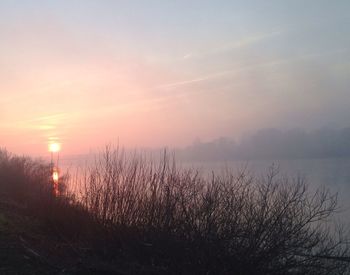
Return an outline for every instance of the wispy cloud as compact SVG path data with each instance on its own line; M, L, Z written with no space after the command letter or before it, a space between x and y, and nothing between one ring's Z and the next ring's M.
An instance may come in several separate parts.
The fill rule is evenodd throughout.
M4 129L15 131L21 131L25 130L36 131L44 133L55 131L63 131L68 128L73 126L72 118L75 114L65 113L59 113L55 114L35 117L29 119L8 121L0 123L0 127Z
M173 88L197 83L210 80L217 78L223 77L236 74L241 72L246 71L252 70L260 68L273 66L285 64L292 62L296 62L304 60L312 59L316 59L323 56L329 55L333 55L343 53L349 51L346 49L336 49L336 50L314 53L308 53L297 56L290 57L284 58L280 58L266 62L259 63L243 66L233 69L220 71L205 75L199 76L195 78L185 80L171 83L165 83L153 88L154 90L161 89Z
M201 82L209 80L234 74L244 71L255 69L259 67L271 66L283 63L287 61L289 59L278 59L273 61L244 66L230 70L225 70L205 75L195 78L176 82L163 84L153 88L154 90L161 89L174 88L179 86L183 86L187 85Z
M213 55L225 52L244 48L255 44L267 39L283 34L286 30L275 30L275 31L264 33L258 33L248 36L242 38L237 40L232 41L218 47L210 49L206 51L199 52L193 53L195 52L190 52L184 55L182 59L188 60L198 58L202 58L211 55Z

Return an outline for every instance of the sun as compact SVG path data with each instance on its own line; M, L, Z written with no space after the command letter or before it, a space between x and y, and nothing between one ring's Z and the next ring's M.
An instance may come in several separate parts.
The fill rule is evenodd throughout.
M56 143L50 143L49 146L49 152L51 152L56 153L54 152L59 152L61 148L61 145L60 144L55 142Z

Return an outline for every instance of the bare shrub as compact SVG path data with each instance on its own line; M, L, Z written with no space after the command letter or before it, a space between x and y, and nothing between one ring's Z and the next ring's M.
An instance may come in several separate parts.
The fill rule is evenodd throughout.
M142 261L152 264L164 265L177 272L212 274L331 274L341 274L348 271L349 250L348 243L341 230L336 231L331 226L330 219L337 209L337 197L325 189L319 189L314 192L309 191L307 183L301 178L292 180L278 176L275 170L271 169L264 178L256 179L244 172L237 174L214 175L209 179L203 177L193 169L178 169L174 160L165 153L159 162L153 162L140 155L126 156L123 150L107 146L105 150L85 172L81 184L81 203L106 230L105 237L109 239L105 248L112 254L120 248Z
M83 171L83 176L75 178L80 181L79 194L70 194L67 189L63 196L53 197L49 165L42 162L12 155L0 149L0 193L9 195L24 203L32 214L42 218L56 234L69 242L71 246L81 239L99 257L126 262L136 262L144 266L159 267L160 273L187 274L344 274L349 272L349 250L348 239L341 228L334 227L331 218L337 210L337 196L322 188L312 192L303 178L290 179L279 176L275 169L271 169L265 177L256 179L244 171L236 174L229 173L204 177L193 169L179 169L173 159L165 152L159 161L153 161L140 154L126 155L122 149L107 146L104 152L97 156L94 163Z
M51 179L50 166L43 161L39 160L32 160L31 158L18 156L11 154L4 149L0 151L0 191L9 194L25 203L31 200L39 200L47 198L51 192L50 177Z

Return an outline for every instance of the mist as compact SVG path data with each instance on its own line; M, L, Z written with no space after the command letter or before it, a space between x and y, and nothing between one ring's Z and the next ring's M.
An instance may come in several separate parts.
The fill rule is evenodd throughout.
M285 130L270 128L265 128L244 136L239 140L224 137L215 139L207 142L203 142L198 139L191 145L181 149L177 149L176 153L179 158L183 160L200 161L215 161L238 160L252 160L263 159L268 160L297 159L302 158L306 159L321 158L341 158L350 156L350 128L333 129L331 128L323 128L309 131L299 128Z

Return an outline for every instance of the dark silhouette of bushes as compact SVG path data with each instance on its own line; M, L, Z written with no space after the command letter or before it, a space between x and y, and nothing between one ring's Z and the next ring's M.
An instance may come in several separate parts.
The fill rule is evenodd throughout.
M230 273L245 274L316 274L343 273L348 266L348 249L347 240L329 227L329 219L337 209L337 197L324 189L319 189L314 192L309 191L306 182L301 178L291 180L279 177L275 170L271 169L265 178L255 179L244 172L237 174L213 175L210 179L202 177L197 171L178 169L174 160L170 159L166 153L157 164L138 155L128 158L122 150L112 148L107 146L105 151L86 172L82 182L82 205L109 231L117 246L127 251L133 245L132 253L139 252L140 259L150 263L171 266L171 270L182 272L188 271L206 274ZM108 243L113 246L113 240Z
M191 169L178 169L174 160L165 153L160 160L155 162L140 154L126 155L122 149L107 146L104 152L97 156L94 164L84 169L79 177L75 177L78 190L74 195L67 193L61 197L52 199L50 192L43 192L50 200L37 200L45 206L45 210L39 213L65 238L82 241L96 257L123 265L128 264L142 267L137 271L144 274L343 274L349 271L349 251L348 240L341 229L332 226L331 217L337 210L337 197L324 189L310 191L306 182L301 178L291 179L280 177L275 169L271 169L265 177L258 179L251 177L246 171L236 174L228 173L206 177ZM23 194L31 189L31 185L40 190L47 190L48 178L44 168L26 159L9 156L5 151L0 154L0 182L2 190L8 188L13 184L18 188L24 188Z
M42 160L34 160L28 157L17 156L10 153L3 149L0 152L0 198L12 199L19 203L25 212L42 219L48 226L50 232L75 238L79 235L86 235L86 227L89 223L92 226L90 215L72 195L66 192L59 197L54 197L51 169L50 165ZM64 191L68 175L63 175L60 179L61 191Z
M50 166L42 161L38 160L33 160L28 157L20 157L12 154L3 149L4 150L0 150L0 191L4 192L13 197L26 203L36 200L47 199L51 192L51 187L49 183L50 177Z

